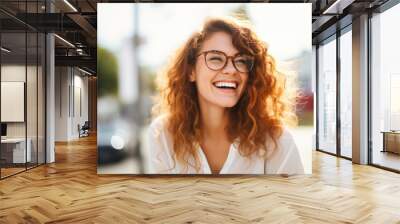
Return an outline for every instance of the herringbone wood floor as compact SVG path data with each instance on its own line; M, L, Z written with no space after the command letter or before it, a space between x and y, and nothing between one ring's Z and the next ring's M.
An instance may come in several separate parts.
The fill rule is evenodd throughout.
M296 176L287 178L278 176L192 177L166 177L100 176L96 175L96 139L91 137L67 144L58 144L56 148L56 163L40 167L0 181L0 223L173 223L374 223L400 223L400 175L368 166L352 165L352 162L314 151L313 176Z

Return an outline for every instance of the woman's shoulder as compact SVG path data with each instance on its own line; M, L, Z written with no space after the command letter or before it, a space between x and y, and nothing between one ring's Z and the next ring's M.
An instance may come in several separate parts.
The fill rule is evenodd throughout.
M277 144L278 150L282 154L286 155L294 153L298 153L298 148L295 141L292 129L286 126L284 126L282 130L282 134L280 136L277 140Z
M166 126L167 120L167 115L160 115L152 119L152 120L149 126L149 130L152 132L159 132L164 131Z
M291 144L293 143L294 145L294 139L292 129L286 126L285 125L282 129L282 133L281 136L280 136L278 141L282 144Z
M290 174L304 174L304 167L301 158L299 149L296 144L294 139L293 134L291 129L287 127L283 127L282 134L277 140L277 150L274 150L269 160L269 167L271 172L279 174L281 173Z
M148 128L148 137L147 141L148 149L149 167L150 173L159 174L165 173L169 173L174 166L174 162L172 158L172 142L167 131L166 132L166 127L167 117L163 115L154 118L151 122Z
M273 141L269 134L267 137L267 145L277 143L277 147L282 148L288 148L288 146L290 146L295 143L293 135L291 128L287 127L288 126L283 126L282 129L281 135L280 135Z

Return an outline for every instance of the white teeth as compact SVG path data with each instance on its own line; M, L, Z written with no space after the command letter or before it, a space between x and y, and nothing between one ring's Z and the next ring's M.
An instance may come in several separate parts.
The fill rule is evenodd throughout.
M217 82L213 84L217 87L222 87L235 88L236 90L237 85L236 83L230 82Z

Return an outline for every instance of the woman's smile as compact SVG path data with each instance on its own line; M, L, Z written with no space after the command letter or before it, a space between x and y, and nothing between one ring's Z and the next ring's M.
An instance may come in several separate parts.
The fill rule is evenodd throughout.
M240 94L239 89L239 85L240 85L239 81L231 80L220 80L212 83L213 88L217 91L218 94L222 94L226 96L239 96Z

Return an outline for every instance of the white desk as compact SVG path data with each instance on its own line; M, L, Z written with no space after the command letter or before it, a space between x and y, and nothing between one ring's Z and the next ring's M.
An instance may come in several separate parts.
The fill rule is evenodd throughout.
M5 139L1 139L1 144L4 145L14 145L13 152L13 163L25 163L25 160L27 157L27 161L26 162L31 162L31 148L32 142L30 138L27 138L27 146L26 155L25 152L25 138L7 138Z

